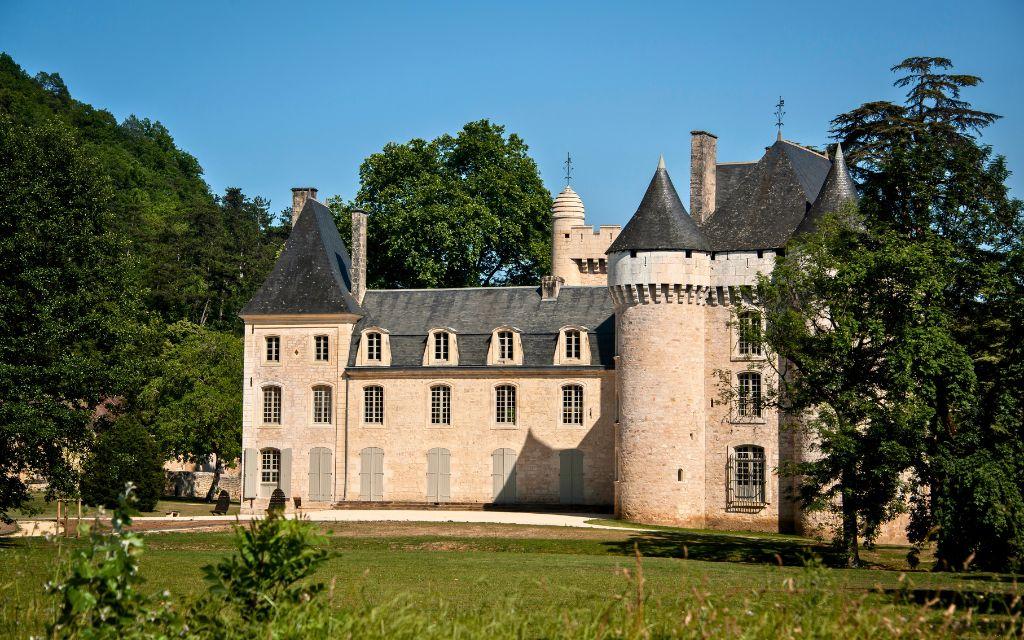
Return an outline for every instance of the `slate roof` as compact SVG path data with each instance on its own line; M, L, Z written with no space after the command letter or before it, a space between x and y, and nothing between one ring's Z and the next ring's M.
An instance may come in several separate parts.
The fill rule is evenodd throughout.
M843 204L857 199L857 195L853 180L849 173L842 150L841 145L837 145L831 167L817 196L809 211L797 229L797 233L813 232L817 227L817 221L827 214L839 211Z
M330 210L324 205L310 198L306 202L271 273L256 294L243 308L240 315L263 314L312 314L361 313L360 306L351 293L350 258L339 234Z
M354 368L360 331L371 326L388 330L392 357L391 367L421 367L429 330L436 328L450 328L456 332L459 352L459 368L486 366L486 358L492 331L500 326L510 326L520 330L524 354L523 367L552 366L559 330L566 325L583 325L590 335L591 361L593 366L613 367L614 350L614 323L613 306L605 286L563 286L556 301L542 301L539 287L510 287L414 290L367 290L362 307L365 314L353 332L349 366Z
M660 250L705 250L706 243L697 225L687 212L676 191L662 159L636 212L605 253L609 254L622 251L639 250L649 251Z
M737 187L742 180L756 164L756 162L740 162L735 163L720 163L716 165L716 203L721 203L734 193Z
M712 251L748 250L783 247L801 223L819 192L831 165L826 157L788 141L780 140L769 147L764 155L737 183L730 194L717 203L716 210L700 229Z

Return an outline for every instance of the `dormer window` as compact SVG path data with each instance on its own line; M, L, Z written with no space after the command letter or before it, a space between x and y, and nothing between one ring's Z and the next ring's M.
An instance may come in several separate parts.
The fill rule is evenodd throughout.
M513 360L514 356L514 334L510 331L498 331L498 360Z
M568 359L577 360L580 358L581 350L581 340L580 331L575 329L570 329L565 331L565 357Z
M440 362L446 362L449 358L449 335L447 332L439 331L434 334L434 360Z
M380 362L382 358L382 335L378 332L370 332L366 334L366 359L371 362Z

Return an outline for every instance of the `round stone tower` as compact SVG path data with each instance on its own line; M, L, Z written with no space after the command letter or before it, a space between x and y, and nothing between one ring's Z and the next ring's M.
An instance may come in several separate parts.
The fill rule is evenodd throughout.
M580 274L579 267L572 261L569 249L571 242L571 231L573 226L581 226L585 224L585 212L582 200L572 187L567 185L555 199L552 206L552 275L563 278L566 284L580 284Z
M705 523L705 306L710 285L710 254L697 226L683 207L662 160L636 213L609 248L608 283L616 314L618 404L616 510L620 518L643 523L703 527Z

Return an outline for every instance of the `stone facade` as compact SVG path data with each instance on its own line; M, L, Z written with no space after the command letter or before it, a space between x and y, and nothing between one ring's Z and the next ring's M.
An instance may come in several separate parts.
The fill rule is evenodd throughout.
M795 431L785 428L777 412L760 404L760 390L774 387L777 367L741 337L737 311L760 322L753 290L759 274L770 273L780 246L741 250L705 239L701 231L723 201L734 216L740 200L775 180L801 210L784 212L795 228L818 195L838 169L823 156L780 140L760 163L717 164L715 135L694 131L691 147L690 215L685 212L662 162L636 214L627 226L588 226L581 198L568 186L552 206L552 272L537 289L365 291L367 215L353 212L352 257L348 257L313 189L295 189L293 220L304 219L303 236L288 243L279 263L299 272L306 252L335 252L295 281L300 293L305 280L342 288L330 305L321 304L319 289L293 295L285 268L274 273L246 311L243 434L243 511L264 510L270 492L278 486L308 509L352 501L555 504L613 507L621 518L640 522L726 529L811 532L816 523L802 517L788 483L776 474L781 463L810 454ZM280 419L264 420L266 392L280 389ZM514 395L513 420L498 418L510 394ZM330 418L322 420L324 390L330 393ZM817 182L805 195L793 195L794 185ZM763 214L777 204L759 201L749 206ZM448 418L437 422L439 398L444 398ZM268 338L277 342L277 359L268 358ZM305 217L319 216L315 227Z

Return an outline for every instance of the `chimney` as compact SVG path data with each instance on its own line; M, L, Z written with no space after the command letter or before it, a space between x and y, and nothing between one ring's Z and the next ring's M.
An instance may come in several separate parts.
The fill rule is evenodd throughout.
M313 187L297 187L292 189L292 226L295 225L308 198L316 199L317 193L317 189Z
M714 212L716 205L716 174L717 152L717 136L708 132L696 130L691 132L690 202L690 215L699 224L705 222Z
M367 226L368 214L360 209L353 209L351 213L351 291L357 302L361 305L366 289L366 267L367 255L366 251L367 237Z
M557 300L561 287L566 281L560 276L542 276L541 281L541 287L542 301L552 301Z

